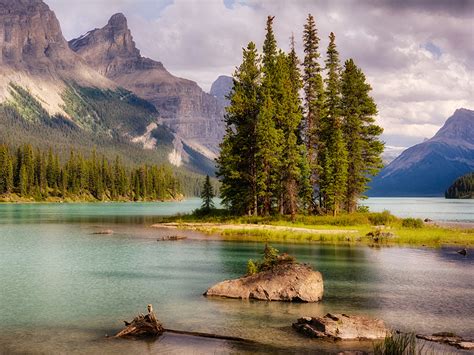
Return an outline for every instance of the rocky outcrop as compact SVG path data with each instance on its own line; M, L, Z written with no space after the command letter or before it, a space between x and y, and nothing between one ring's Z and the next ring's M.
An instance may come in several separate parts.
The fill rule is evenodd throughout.
M136 46L123 14L115 14L103 28L93 30L80 37L69 42L69 46L91 66L115 82L154 104L159 113L161 122L168 126L191 145L202 153L209 156L208 151L217 153L219 144L224 134L224 125L223 121L224 107L219 100L203 91L195 82L173 76L165 68L162 63L142 56ZM202 149L193 145L201 145Z
M227 280L214 285L205 292L204 296L217 296L230 298L247 299L253 299L271 301L315 302L320 301L323 295L323 281L321 273L313 270L309 265L288 263L275 266L270 270L260 272L254 275L248 276L233 280Z
M376 339L383 339L390 333L383 321L362 316L352 316L344 314L328 314L323 317L306 317L298 319L292 326L299 332L310 337L317 338L328 338L336 340L353 340Z

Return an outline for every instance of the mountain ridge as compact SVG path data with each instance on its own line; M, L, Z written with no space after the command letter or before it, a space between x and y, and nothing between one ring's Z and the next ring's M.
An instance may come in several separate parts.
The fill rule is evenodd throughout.
M125 16L121 12L112 16L104 27L94 29L79 37L69 41L69 47L79 55L91 66L121 86L154 104L159 113L160 121L175 131L178 136L184 139L187 143L211 158L215 157L218 151L218 145L224 134L224 125L223 121L224 107L215 97L206 93L193 81L176 77L167 71L162 63L142 56L134 41Z
M368 196L442 196L453 180L462 175L474 170L474 111L466 108L460 108L455 111L435 135L431 138L407 149L381 171L370 184L371 188L368 192Z

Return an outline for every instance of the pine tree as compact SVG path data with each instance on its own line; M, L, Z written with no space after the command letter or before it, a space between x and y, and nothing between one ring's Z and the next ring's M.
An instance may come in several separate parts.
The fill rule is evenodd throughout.
M282 188L281 192L280 211L283 214L289 214L294 217L297 212L298 207L299 185L304 183L301 172L304 154L304 146L298 139L300 126L303 118L302 113L301 100L299 96L299 92L302 86L299 69L299 62L295 50L294 39L292 36L291 43L291 50L288 56L281 54L278 57L278 61L280 70L279 74L281 86L281 96L278 98L281 109L282 117L278 118L283 136L282 152L280 165Z
M347 185L347 150L343 140L341 112L341 94L340 71L339 54L336 47L334 33L331 33L329 37L330 41L327 52L326 64L327 76L325 81L326 85L324 114L321 118L320 141L318 152L320 183L320 191L322 198L323 205L326 211L336 215L339 211L344 201Z
M216 207L214 205L213 199L215 196L213 188L211 184L209 175L207 175L204 181L204 183L202 189L201 196L202 202L201 209L207 213Z
M324 92L323 81L321 73L321 67L318 61L320 57L319 48L319 39L313 15L309 14L304 29L303 39L305 56L303 63L304 72L303 76L305 99L305 122L304 138L306 145L308 165L309 165L311 190L307 189L303 194L305 198L305 204L310 207L312 212L317 211L317 204L315 192L319 183L318 170L318 155L321 118L324 114Z
M223 202L235 214L257 214L258 209L257 192L256 139L257 118L259 114L259 107L261 74L259 66L259 60L255 44L251 41L243 52L243 61L234 74L233 87L230 96L230 105L227 109L227 113L225 117L226 127L226 133L220 146L221 150L217 163L217 176L221 178L221 194Z
M375 124L375 117L377 113L376 105L372 97L370 97L371 86L366 82L366 78L361 69L357 67L352 59L345 61L344 71L342 77L342 93L341 106L342 110L344 139L346 143L348 152L348 168L347 187L345 207L348 212L354 212L357 208L357 202L367 188L367 184L370 180L370 176L374 176L381 169L382 165L381 153L383 152L383 144L378 138L384 130Z

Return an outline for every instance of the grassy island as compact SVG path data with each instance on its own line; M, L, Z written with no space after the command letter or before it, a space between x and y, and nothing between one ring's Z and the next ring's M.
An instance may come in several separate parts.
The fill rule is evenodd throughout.
M262 241L312 242L335 243L349 243L371 245L401 245L437 247L443 245L454 245L465 246L474 245L474 228L468 225L456 226L438 224L434 222L424 222L420 219L406 218L398 218L386 211L380 213L360 212L349 214L342 214L335 217L327 215L320 216L298 215L294 217L277 215L265 217L257 216L231 216L224 210L215 210L202 216L199 211L192 214L165 218L155 227L191 229L211 234L217 234L226 239L233 240Z

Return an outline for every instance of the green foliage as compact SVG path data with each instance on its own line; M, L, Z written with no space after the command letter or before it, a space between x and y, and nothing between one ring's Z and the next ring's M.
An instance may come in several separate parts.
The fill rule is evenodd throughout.
M209 175L207 175L204 181L203 188L202 187L201 197L202 201L201 210L206 213L208 213L213 209L215 208L214 204L213 199L215 196L213 188L211 184Z
M258 273L258 265L251 259L249 259L247 265L247 271L246 275L249 276L253 275L257 273Z
M304 29L303 41L305 56L301 75L293 37L288 55L278 49L273 29L273 17L268 16L261 60L252 41L244 50L242 63L234 74L234 82L226 118L226 134L221 145L221 153L217 161L218 175L222 182L221 196L232 214L268 216L276 214L289 215L295 218L298 213L329 213L336 215L342 211L356 212L358 198L362 197L370 176L376 174L380 166L380 155L384 146L378 139L382 129L374 124L374 117L377 113L375 103L368 94L371 89L365 81L365 76L355 65L352 60L346 61L346 69L342 79L339 57L335 42L335 35L331 32L326 61L327 76L323 81L319 59L319 40L314 19L310 14ZM302 88L305 94L305 105L298 95Z
M402 221L402 226L408 228L422 228L423 226L424 225L422 220L418 218L404 218Z
M71 149L69 159L61 167L58 154L49 149L48 154L39 150L34 151L31 145L25 145L17 149L16 154L11 153L8 147L0 144L0 195L16 194L23 199L45 200L49 198L75 200L132 200L139 201L172 199L177 198L181 195L179 182L170 169L164 166L156 166L144 165L133 168L125 167L117 156L113 165L103 156L99 156L94 148L87 159L81 154Z
M292 263L296 262L295 258L285 253L279 255L279 251L275 248L268 244L265 245L261 262L250 259L247 264L247 275L253 275L259 272L270 270L274 267L281 264Z
M357 207L357 202L363 195L371 176L376 175L382 167L381 153L383 152L384 145L379 138L384 129L374 124L377 111L376 105L373 98L368 95L372 88L366 81L365 76L359 67L357 67L351 58L345 62L344 70L342 76L342 97L341 102L343 121L343 131L348 153L348 172L346 186L345 209L350 212L354 212Z
M373 351L375 355L409 355L422 354L421 349L417 350L416 341L416 335L413 333L396 333L388 336L382 342L378 343L374 343Z
M456 179L449 188L445 191L445 198L450 199L470 199L474 198L474 172L471 172Z
M388 225L392 223L396 220L396 217L392 215L389 211L385 210L383 212L379 213L371 213L367 216L371 224L376 226L381 225Z

